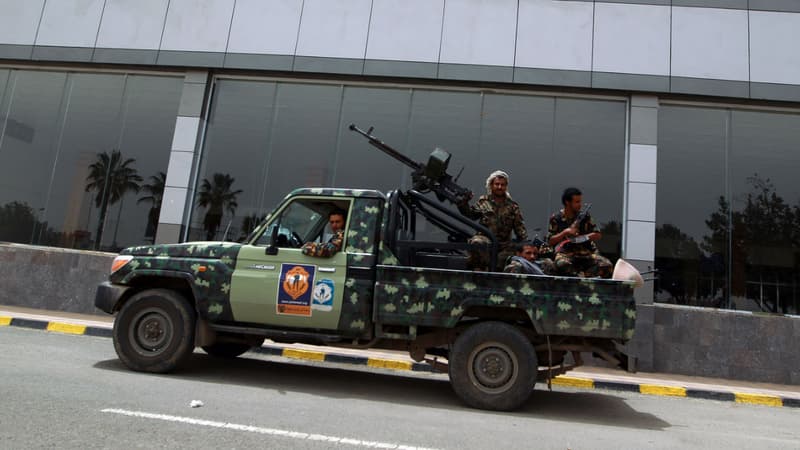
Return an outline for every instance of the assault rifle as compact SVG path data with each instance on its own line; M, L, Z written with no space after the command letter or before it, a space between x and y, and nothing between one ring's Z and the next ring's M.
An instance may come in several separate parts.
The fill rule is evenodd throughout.
M370 127L367 131L358 128L355 124L350 124L349 129L367 138L368 142L391 157L412 169L412 187L419 192L433 192L440 201L448 200L455 204L462 204L471 198L472 192L456 183L461 172L454 179L447 171L451 155L442 149L436 147L428 159L427 165L413 160L372 135L374 127Z
M555 248L556 253L560 252L566 244L577 244L587 242L589 239L588 234L585 234L568 238L558 244ZM573 222L570 226L570 228L579 228L580 225L586 217L592 205L590 204L585 204L578 214Z

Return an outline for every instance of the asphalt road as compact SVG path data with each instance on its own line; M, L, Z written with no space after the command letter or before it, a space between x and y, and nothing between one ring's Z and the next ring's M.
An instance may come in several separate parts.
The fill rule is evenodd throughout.
M468 409L459 402L442 375L399 373L342 365L289 362L276 357L249 354L236 360L219 361L198 351L185 369L171 375L155 375L130 372L119 363L109 338L65 335L5 326L0 331L0 448L77 448L395 448L412 447L462 449L549 448L557 449L608 448L800 448L800 409L767 407L697 399L657 397L616 391L556 389L550 393L540 386L524 409L513 413L495 413ZM203 407L190 408L191 400L202 400Z

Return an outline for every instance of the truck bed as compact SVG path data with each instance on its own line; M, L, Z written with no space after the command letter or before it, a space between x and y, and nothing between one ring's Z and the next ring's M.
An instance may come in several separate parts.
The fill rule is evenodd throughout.
M378 265L375 295L376 319L380 323L390 325L410 325L453 328L472 307L510 308L524 310L539 335L619 339L626 342L634 333L636 311L633 282L599 279L531 275Z

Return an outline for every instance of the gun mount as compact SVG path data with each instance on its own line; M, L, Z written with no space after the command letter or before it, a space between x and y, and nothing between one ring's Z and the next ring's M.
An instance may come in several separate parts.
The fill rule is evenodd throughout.
M375 127L371 127L366 131L359 128L354 124L350 124L349 129L367 138L368 142L394 159L401 162L412 170L412 181L413 189L420 192L433 192L440 201L447 200L456 204L467 202L472 194L470 190L457 184L458 174L454 179L447 171L451 157L449 153L440 148L435 148L429 157L427 165L413 160L371 134Z

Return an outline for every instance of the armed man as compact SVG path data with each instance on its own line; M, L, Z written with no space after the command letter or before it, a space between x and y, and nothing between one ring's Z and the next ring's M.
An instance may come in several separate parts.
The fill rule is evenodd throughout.
M497 240L498 248L498 261L502 264L514 251L512 240L512 231L516 236L517 240L523 241L527 240L527 232L519 205L512 199L508 191L509 177L506 172L498 170L490 174L486 181L487 194L479 197L475 204L470 206L468 198L457 204L459 210L464 216L477 221L490 230ZM488 270L490 265L488 248L491 243L489 238L481 234L477 234L467 241L474 248L470 252L468 260L468 267L473 270Z
M534 242L528 241L524 241L519 243L515 244L515 254L507 259L503 272L510 273L540 275L552 274L556 271L552 260L548 259L539 259L540 253L540 248Z
M582 209L582 193L578 188L571 187L564 190L562 197L563 209L553 214L550 219L548 233L548 244L555 249L555 266L558 274L573 276L610 278L612 271L612 263L600 254L595 244L602 236L588 212L590 205Z

